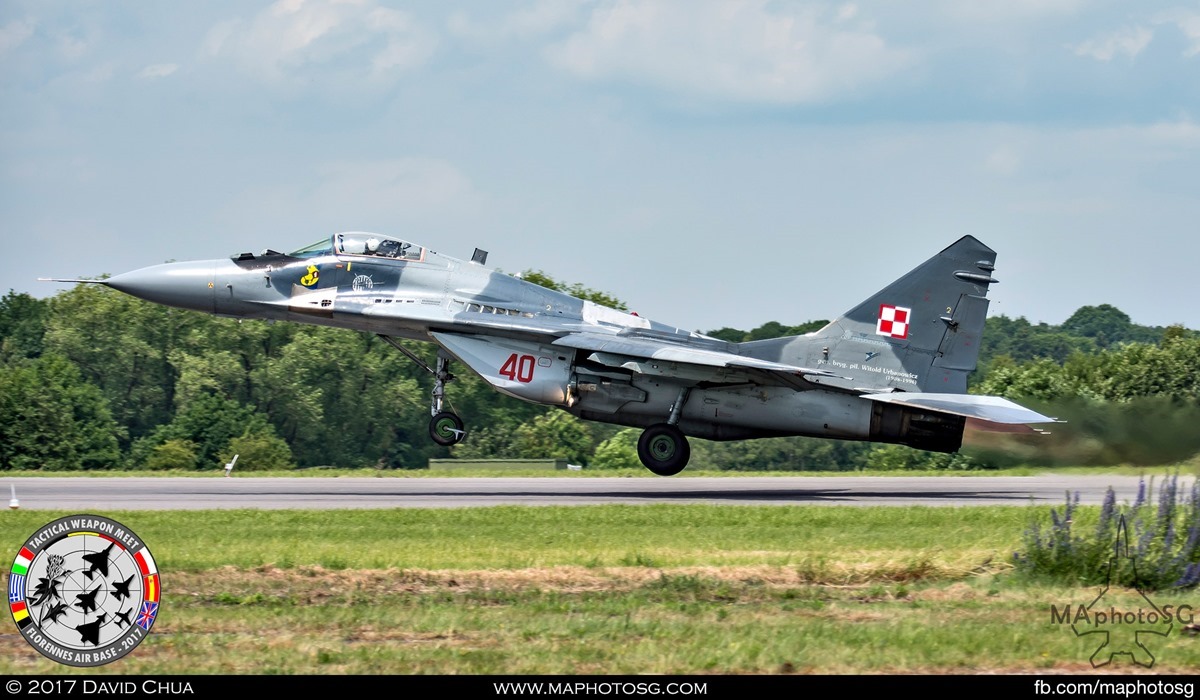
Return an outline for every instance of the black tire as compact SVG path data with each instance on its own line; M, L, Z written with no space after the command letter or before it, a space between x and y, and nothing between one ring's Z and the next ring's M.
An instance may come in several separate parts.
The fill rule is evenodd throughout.
M642 434L638 442L638 456L642 463L652 472L660 476L672 476L683 470L690 458L690 446L684 434L675 426L663 423L650 426Z
M461 442L465 436L464 423L457 415L451 412L443 411L433 416L429 424L429 433L434 442L443 446L450 446Z

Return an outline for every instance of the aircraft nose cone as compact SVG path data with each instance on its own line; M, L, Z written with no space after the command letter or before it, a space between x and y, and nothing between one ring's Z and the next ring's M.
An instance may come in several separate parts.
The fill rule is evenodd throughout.
M208 312L214 312L214 261L195 261L156 265L120 274L106 280L107 286L148 301L171 306Z

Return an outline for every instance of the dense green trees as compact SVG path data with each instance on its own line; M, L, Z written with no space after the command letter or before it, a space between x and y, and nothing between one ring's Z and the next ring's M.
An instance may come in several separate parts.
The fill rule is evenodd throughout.
M46 323L50 313L50 306L47 301L36 299L27 294L18 294L11 291L0 299L0 362L7 358L18 357L34 358L40 356L42 352Z
M469 439L453 448L438 447L426 436L431 377L384 342L369 334L287 323L243 322L152 305L100 286L82 284L44 301L11 291L0 300L0 469L218 469L236 453L240 470L328 465L346 467L423 468L432 456L537 458L558 457L593 468L638 467L636 444L640 431L578 420L564 412L503 396L461 365L448 393L449 404L468 421ZM1157 462L1186 458L1200 449L1200 334L1180 327L1139 327L1116 307L1083 307L1059 327L1000 316L988 318L980 369L972 379L972 391L1008 396L1069 420L1046 439L994 441L970 434L961 455L939 455L897 446L803 438L718 442L693 439L691 464L697 468L752 470L970 468L1013 462ZM736 343L814 331L826 320L795 325L771 322L747 331L723 327L708 334ZM538 271L526 271L523 278L620 309L626 305L606 293L556 281ZM435 349L429 344L405 343L414 352L432 363Z
M110 468L121 460L117 442L125 433L114 419L99 389L83 380L77 367L59 355L47 354L33 359L23 358L0 365L0 465L7 469L84 470Z
M978 391L1018 399L1067 422L1054 427L1053 440L1025 441L1025 450L1008 450L1022 461L1040 463L1151 464L1182 460L1200 451L1200 336L1175 325L1156 334L1161 339L1156 344L1129 342L1088 354L1076 352L1060 363L1044 358L1018 364L1004 357L995 362L978 386Z

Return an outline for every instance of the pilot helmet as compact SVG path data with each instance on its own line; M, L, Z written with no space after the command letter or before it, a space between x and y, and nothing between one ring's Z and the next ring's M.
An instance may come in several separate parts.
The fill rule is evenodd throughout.
M378 248L380 242L377 238L371 237L365 242L365 246L366 252L370 253L374 253Z

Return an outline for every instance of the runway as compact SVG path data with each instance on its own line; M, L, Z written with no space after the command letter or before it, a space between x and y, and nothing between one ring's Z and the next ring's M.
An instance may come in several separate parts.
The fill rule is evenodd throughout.
M1066 492L1078 492L1081 505L1100 504L1111 485L1119 503L1135 501L1139 477L1092 475L1084 476L1047 474L1027 477L948 476L926 477L883 476L606 478L602 477L516 478L456 478L412 477L346 478L330 477L264 478L247 477L179 478L10 477L4 480L15 486L20 509L107 512L117 510L445 508L510 505L533 506L570 506L602 504L700 503L734 505L966 506L971 505L1054 505L1064 503Z

